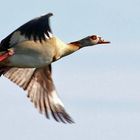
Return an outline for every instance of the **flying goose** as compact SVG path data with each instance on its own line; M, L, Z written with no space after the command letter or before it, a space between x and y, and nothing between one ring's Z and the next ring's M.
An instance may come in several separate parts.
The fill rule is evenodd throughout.
M78 41L72 42L67 44L61 41L60 39L53 35L51 29L49 25L49 17L53 15L52 13L49 13L31 20L20 27L14 31L4 39L0 42L0 76L3 75L22 88L27 91L27 95L34 104L37 109L49 119L51 113L53 117L57 122L69 123L73 123L74 121L66 111L63 104L57 94L51 75L51 63L55 62L61 58L70 54L86 46L90 46L100 44L106 44L111 42L103 40L100 36L95 35L89 36L82 39Z

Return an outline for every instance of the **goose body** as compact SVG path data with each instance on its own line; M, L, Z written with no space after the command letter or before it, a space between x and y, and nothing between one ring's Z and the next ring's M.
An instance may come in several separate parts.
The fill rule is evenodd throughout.
M33 67L37 68L46 66L52 63L55 55L56 50L55 43L55 38L53 38L48 41L43 41L42 43L38 41L34 42L35 41L24 41L14 46L16 47L13 48L15 53L16 54L6 59L9 61L9 66L21 67L24 68L22 67L28 68L26 67L33 68ZM54 47L53 45L54 43Z
M78 41L72 42L67 44L62 41L52 34L49 24L49 17L53 15L50 13L34 19L26 23L13 32L11 34L1 41L0 48L0 75L3 75L27 91L27 95L34 104L37 109L42 113L46 115L47 118L49 118L49 114L51 113L55 120L59 122L65 122L72 123L73 121L69 114L65 111L64 106L57 94L51 75L51 63L60 59L86 46L90 46L98 44L105 44L110 42L104 40L100 37L95 35L89 36Z

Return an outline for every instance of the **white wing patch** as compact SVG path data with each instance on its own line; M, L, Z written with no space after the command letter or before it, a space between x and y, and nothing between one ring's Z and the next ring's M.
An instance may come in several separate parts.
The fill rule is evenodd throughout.
M54 104L59 105L61 105L63 108L64 106L62 102L59 98L56 93L56 90L53 90L52 92L51 90L52 100L54 103Z
M51 39L53 36L53 34L52 33L48 31L48 34Z
M48 39L53 38L53 34L48 31L48 35L44 33L45 38Z
M44 33L45 38L48 39L50 38Z
M11 46L22 41L28 40L27 39L23 34L22 36L20 31L17 31L13 33L10 40L10 46Z

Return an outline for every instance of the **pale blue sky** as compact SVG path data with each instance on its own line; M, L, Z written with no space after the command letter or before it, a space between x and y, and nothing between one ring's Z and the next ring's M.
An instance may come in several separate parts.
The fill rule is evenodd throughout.
M9 140L37 140L41 139L62 140L94 140L140 140L140 134L139 132L140 128L140 66L139 62L140 58L140 39L139 35L140 15L140 0L119 0L115 1L111 0L106 0L102 1L96 0L72 0L68 1L64 0L55 1L49 0L26 0L22 1L16 0L3 0L0 5L0 39L2 39L15 29L27 21L44 13L53 12L55 16L51 18L51 26L55 35L67 42L79 39L88 35L97 34L102 36L106 39L110 40L112 44L104 46L102 45L94 47L86 48L53 64L53 75L58 92L65 105L67 110L75 120L76 124L71 125L67 124L56 123L53 119L48 120L37 112L37 111L26 97L26 94L19 88L4 77L0 78L0 83L1 87L0 98L1 105L0 108L1 112L0 119L0 139Z

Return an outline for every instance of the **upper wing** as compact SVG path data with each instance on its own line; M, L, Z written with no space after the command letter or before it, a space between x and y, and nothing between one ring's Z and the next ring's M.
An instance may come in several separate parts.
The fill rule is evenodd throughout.
M45 114L48 119L49 117L49 113L50 111L55 120L59 122L60 121L66 123L66 122L71 123L73 123L73 120L65 110L63 104L57 95L56 91L51 75L51 65L44 68L37 69L31 68L12 68L5 73L4 76L5 76L12 81L21 87L28 92L28 96L34 104L35 106L40 112Z
M53 15L52 13L48 13L50 14L46 14L40 17L34 19L26 23L17 29L4 39L1 42L0 47L0 51L5 51L12 47L14 45L22 41L27 40L32 40L37 41L38 39L41 43L44 40L51 38L52 34L52 33L49 23L49 17Z

